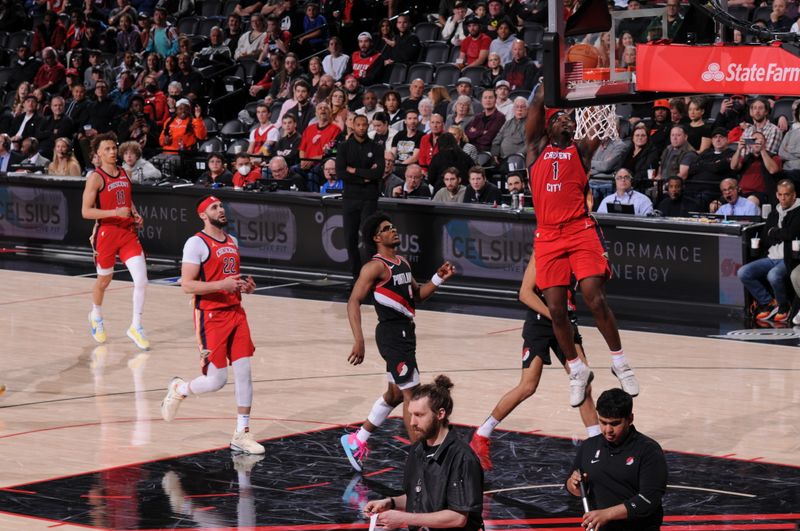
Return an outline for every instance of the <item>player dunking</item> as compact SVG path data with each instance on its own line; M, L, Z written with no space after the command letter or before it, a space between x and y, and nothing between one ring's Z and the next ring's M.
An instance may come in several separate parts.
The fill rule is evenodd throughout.
M231 450L253 454L264 454L265 448L254 440L249 431L249 422L253 392L250 360L255 350L245 312L241 305L241 293L252 293L256 286L252 278L242 279L240 273L240 258L237 241L223 230L228 223L221 201L212 195L198 201L196 212L204 223L204 229L188 239L184 246L181 274L181 284L184 292L194 295L195 323L202 363L202 375L187 383L180 377L173 378L168 387L168 392L161 405L161 413L165 421L173 421L182 400L191 394L197 395L220 390L227 382L229 360L233 369L237 407L237 427L230 444Z
M356 366L364 361L365 345L362 329L360 305L370 292L374 291L374 299L378 322L375 335L379 352L386 362L388 389L374 404L367 418L358 431L343 435L340 440L346 455L356 472L362 470L362 462L368 453L367 441L373 432L382 425L393 409L402 403L404 421L407 433L411 433L408 406L414 390L420 383L416 359L416 341L414 320L415 302L425 300L431 296L441 284L455 274L455 268L447 262L440 266L430 281L421 286L414 280L409 263L395 253L400 240L397 230L386 213L378 212L368 217L364 222L361 229L364 247L378 251L361 269L347 305L348 317L355 341L347 361Z
M490 453L490 436L497 425L525 400L535 393L541 377L544 365L551 365L550 351L554 352L559 361L566 367L567 361L556 340L548 308L543 296L536 284L535 256L531 256L531 260L526 268L519 293L519 299L528 307L523 328L522 371L520 382L500 399L490 415L476 431L470 443L485 470L491 469L492 465ZM580 407L580 416L586 428L588 438L601 433L590 387L586 390L586 399ZM582 347L582 340L578 330L573 297L574 285L568 291L567 312L579 358L585 361L585 354Z
M91 240L95 255L97 275L92 294L93 307L89 317L92 337L100 344L107 340L102 314L102 306L105 292L112 279L114 266L117 254L127 268L133 280L133 318L127 334L140 349L149 349L150 344L143 331L141 320L148 280L144 253L137 234L137 229L142 227L143 221L132 201L132 184L124 169L117 165L117 137L112 133L97 134L92 140L91 147L100 159L100 165L88 174L83 194L81 214L84 219L96 220Z
M585 399L587 387L594 375L577 354L573 330L567 314L567 296L570 279L573 273L579 284L580 290L611 352L612 370L626 392L633 396L639 394L639 384L624 356L616 320L605 298L605 284L611 273L603 237L595 220L590 214L591 204L587 173L593 155L599 145L599 139L585 138L576 143L574 139L576 124L572 117L561 109L544 109L543 90L541 84L530 107L526 128L529 161L536 158L530 168L530 182L537 222L534 241L536 260L536 281L545 296L558 343L569 363L570 405L578 408Z

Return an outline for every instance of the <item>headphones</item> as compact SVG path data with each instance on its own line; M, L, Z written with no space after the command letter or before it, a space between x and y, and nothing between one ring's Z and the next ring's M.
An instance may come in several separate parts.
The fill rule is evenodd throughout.
M71 140L65 137L58 137L60 138L56 139L56 143L60 141L63 141L67 146L67 151L66 155L70 158L73 154L73 148Z

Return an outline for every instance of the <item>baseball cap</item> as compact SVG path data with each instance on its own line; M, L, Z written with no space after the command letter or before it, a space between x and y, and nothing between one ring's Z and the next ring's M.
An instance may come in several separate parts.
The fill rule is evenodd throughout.
M467 6L465 2L461 1L457 1L454 6L454 9L461 8L467 8Z
M185 98L182 98L176 102L176 107L178 107L182 105L190 106L191 108L191 104L189 100Z
M715 127L712 132L712 138L715 136L719 135L727 137L728 133L728 132L725 128L721 127Z
M663 108L670 109L669 99L658 99L653 102L653 109L659 108Z
M505 86L506 87L510 89L510 84L508 81L504 80L498 80L496 83L495 87Z
M467 84L471 86L472 86L472 80L468 77L460 77L462 78L458 78L456 85L459 85L463 83Z
M158 5L154 8L154 11L161 11L165 13L168 13L168 11L166 7L162 4Z
M477 16L471 15L465 19L465 25L476 24L480 24L480 21Z
M358 34L358 39L365 38L370 40L371 42L372 38L372 35L368 32L362 32Z
M75 76L79 75L78 70L74 68L73 68L66 69L65 74L65 75L69 76L71 75L75 75Z

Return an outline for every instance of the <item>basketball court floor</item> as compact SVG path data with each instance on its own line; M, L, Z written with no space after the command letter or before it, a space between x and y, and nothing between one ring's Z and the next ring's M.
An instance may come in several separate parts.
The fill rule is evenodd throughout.
M87 319L93 278L53 263L1 262L0 327L5 361L0 382L8 387L0 399L0 530L89 529L156 530L164 529L265 530L368 529L358 510L368 499L398 492L408 444L399 419L390 419L370 441L372 451L363 474L355 474L338 448L338 436L361 421L385 386L384 367L373 343L374 310L363 307L368 358L356 368L346 362L352 342L343 297L293 298L280 280L256 278L262 289L244 300L257 349L253 369L255 391L251 431L268 449L264 458L232 456L227 447L235 425L233 382L217 393L185 400L174 423L161 420L158 407L172 376L195 377L199 367L189 299L174 283L175 270L151 275L144 321L153 349L143 354L124 334L130 320L131 283L112 282L104 307L109 343L98 347L89 336ZM623 343L643 387L634 405L636 428L656 439L668 451L669 485L665 500L666 524L672 531L795 530L800 519L800 350L788 344L685 335L652 324L646 327L625 326ZM494 469L486 474L484 514L488 529L577 529L581 507L561 487L584 430L576 412L567 405L567 378L561 367L546 367L538 392L499 426L493 447ZM424 382L443 372L455 381L453 421L466 438L489 413L499 397L519 379L522 321L503 312L469 311L443 297L435 312L421 307L417 316L418 356ZM587 324L582 329L589 358L595 372L594 395L617 384L601 336Z

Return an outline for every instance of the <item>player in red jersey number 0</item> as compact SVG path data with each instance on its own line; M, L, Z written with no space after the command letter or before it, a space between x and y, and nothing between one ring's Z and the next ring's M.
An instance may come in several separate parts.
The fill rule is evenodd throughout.
M569 113L560 109L545 109L541 83L530 106L526 129L529 162L534 160L530 167L530 183L537 223L534 240L537 284L545 296L558 343L568 361L570 384L570 405L577 408L585 401L587 387L594 375L577 355L573 330L567 315L567 295L572 273L578 281L581 292L612 354L612 371L628 394L635 396L639 394L639 384L624 355L615 316L606 302L605 284L610 275L607 252L601 231L591 213L591 200L587 172L593 155L599 145L599 139L587 137L576 142L574 138L576 123Z

